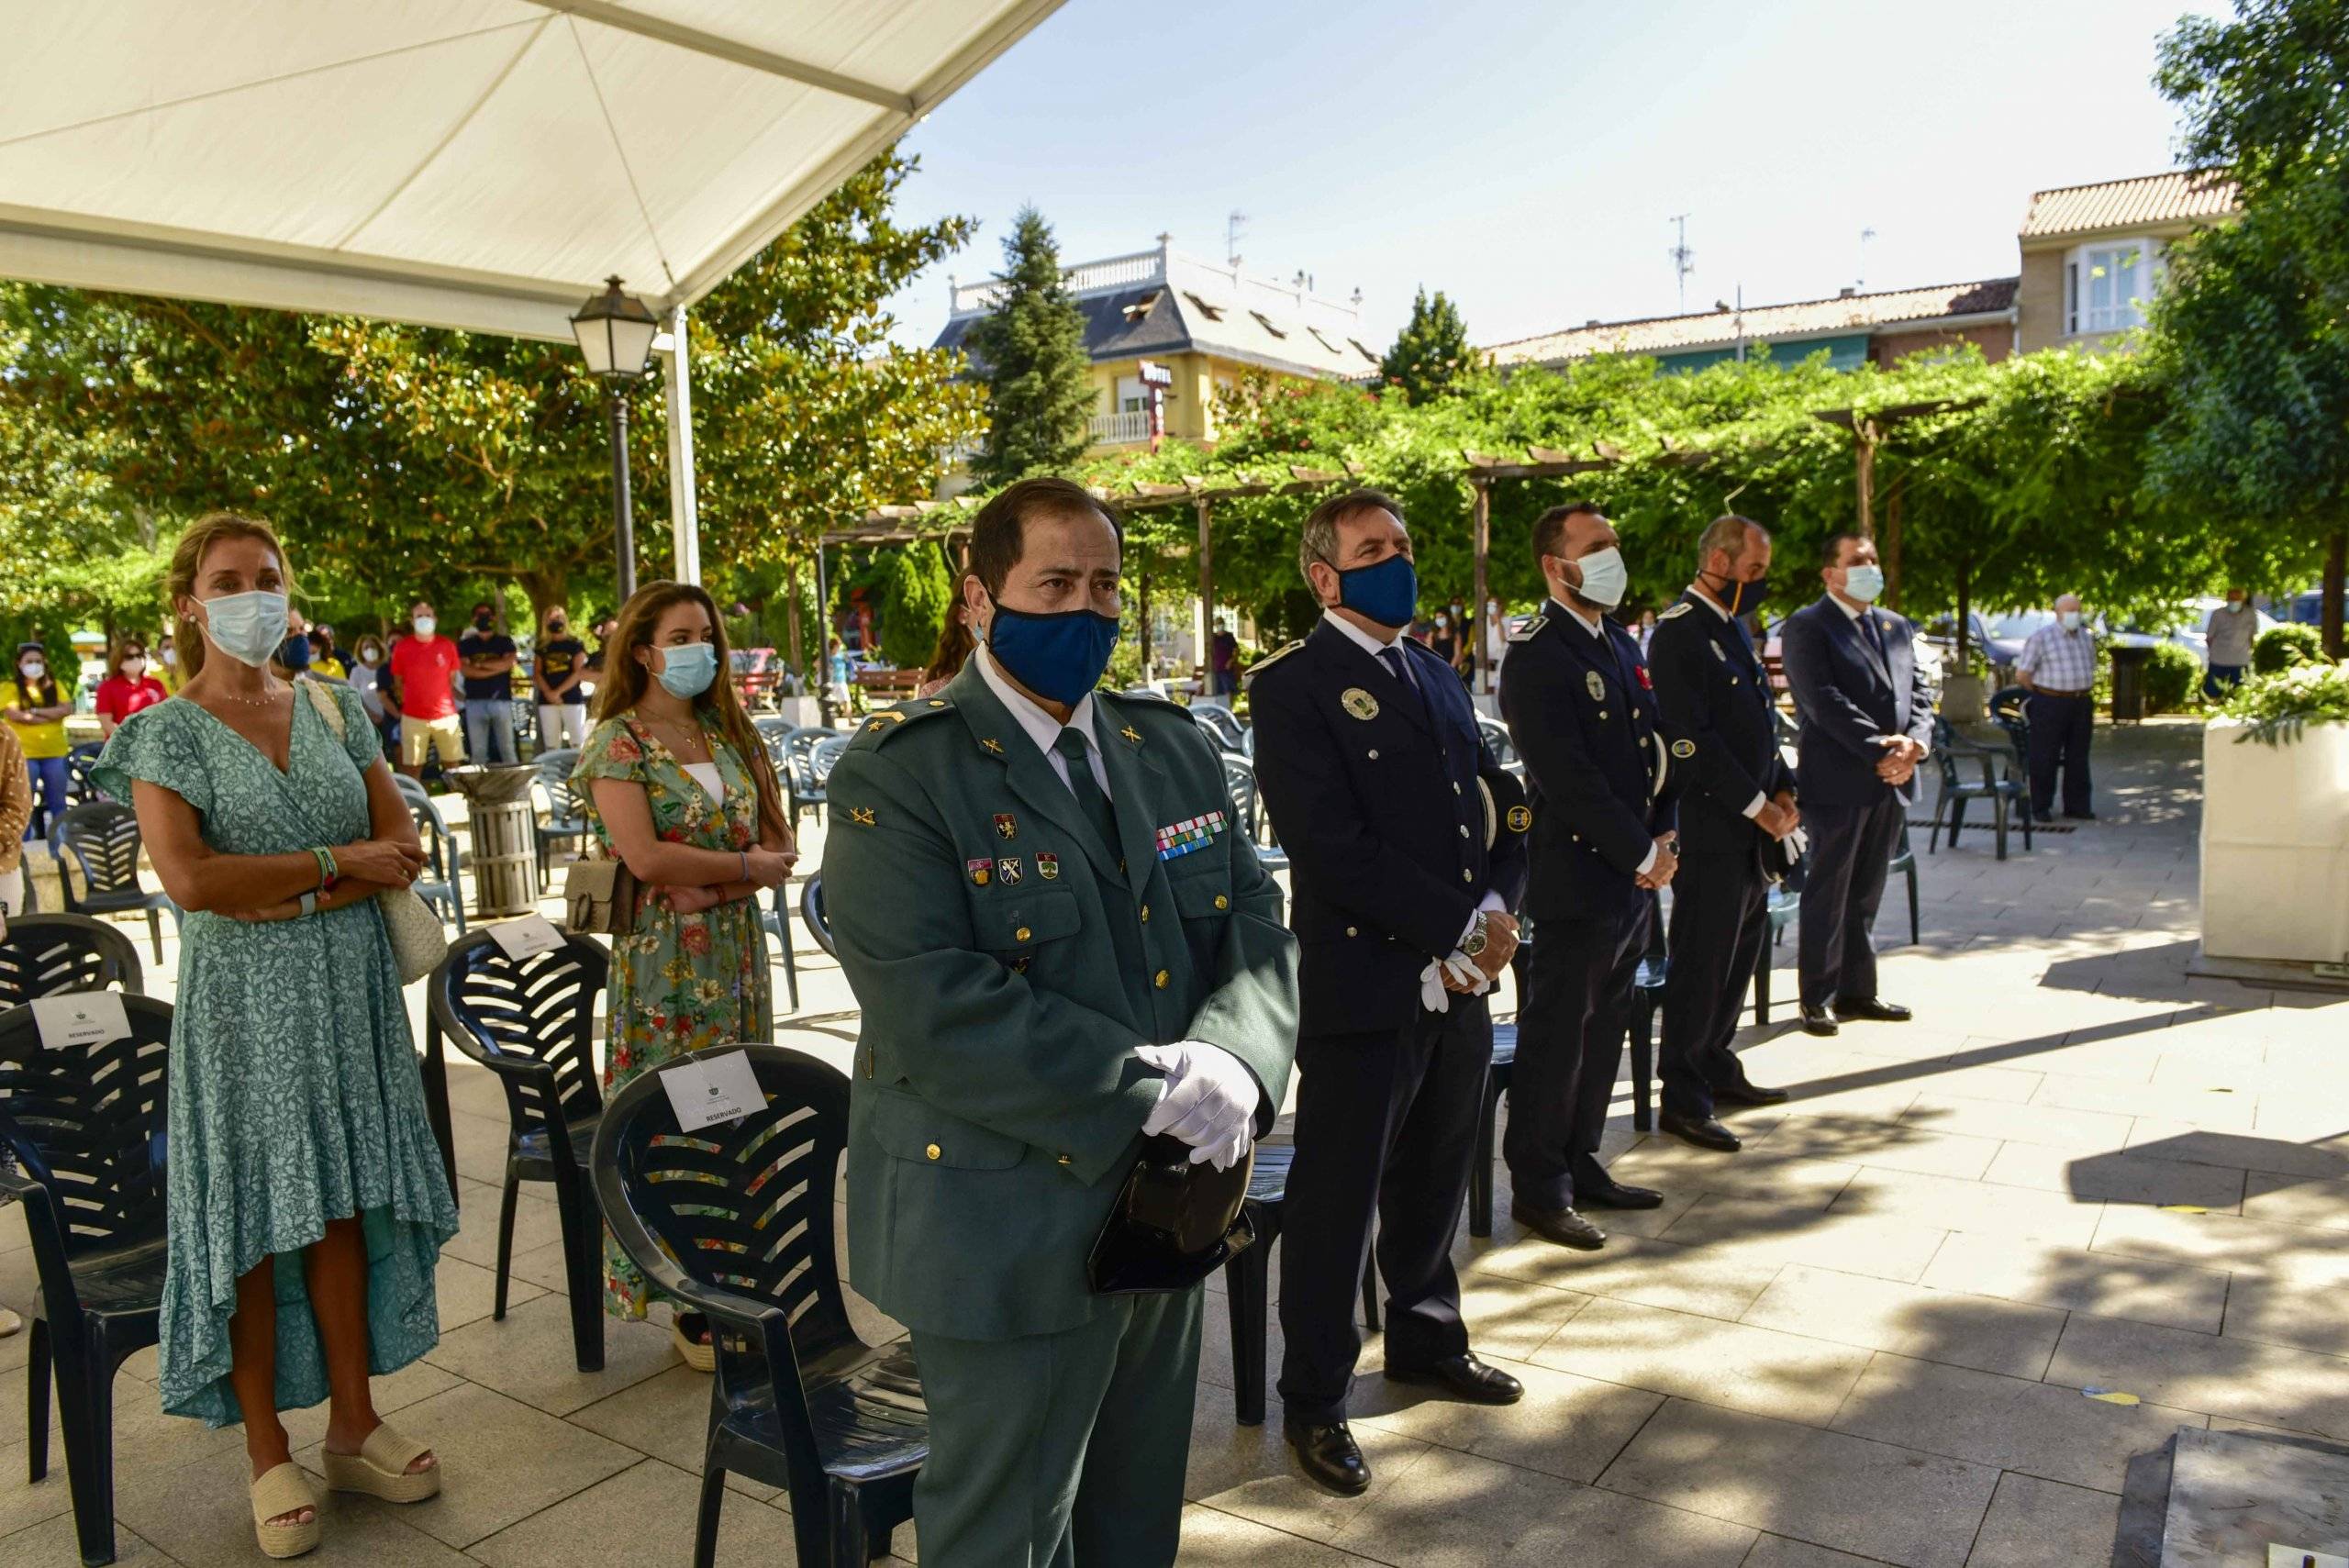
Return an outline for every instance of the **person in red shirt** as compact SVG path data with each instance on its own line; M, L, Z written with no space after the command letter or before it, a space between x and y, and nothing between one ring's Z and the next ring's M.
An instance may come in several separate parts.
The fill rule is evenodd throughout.
M412 636L403 639L393 651L389 670L402 719L401 772L419 777L429 750L437 744L443 768L459 765L466 759L453 683L461 663L455 642L438 634L434 608L429 602L418 600L411 608Z
M162 683L147 673L150 666L146 647L141 639L129 639L117 645L109 662L110 675L99 684L95 701L103 737L111 737L121 722L133 713L166 700L169 694Z

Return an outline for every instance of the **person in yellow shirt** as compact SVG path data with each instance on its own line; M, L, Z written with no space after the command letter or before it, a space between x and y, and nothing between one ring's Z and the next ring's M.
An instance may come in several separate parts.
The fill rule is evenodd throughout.
M156 666L150 671L163 685L168 693L176 693L182 678L177 666L177 652L173 638L166 632L155 644Z
M64 721L72 707L52 673L42 643L28 640L17 647L13 679L0 686L0 717L14 733L26 758L26 768L39 798L22 837L28 840L47 836L50 824L67 808L68 748Z

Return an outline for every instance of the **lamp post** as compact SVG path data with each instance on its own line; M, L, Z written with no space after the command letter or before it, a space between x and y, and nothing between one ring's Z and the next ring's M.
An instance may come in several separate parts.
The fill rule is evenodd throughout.
M570 320L589 372L605 384L609 395L614 506L619 603L624 604L636 589L630 486L627 443L629 388L648 376L652 345L661 327L658 318L641 301L622 292L620 277L608 276L605 292L587 300Z

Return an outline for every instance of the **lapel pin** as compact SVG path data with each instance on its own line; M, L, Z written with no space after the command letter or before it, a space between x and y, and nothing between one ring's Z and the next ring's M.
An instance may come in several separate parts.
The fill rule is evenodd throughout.
M1004 749L998 740L990 738L981 740L981 746L992 754L1002 755Z
M973 885L985 886L991 882L992 859L982 858L966 861L966 871Z
M863 826L875 826L874 809L868 807L852 807L850 812L852 824Z
M1041 879L1047 881L1057 881L1059 874L1059 862L1056 855L1049 852L1040 852L1035 855L1036 868Z
M1141 734L1135 729L1130 726L1122 728L1119 732L1124 739L1132 743L1139 744L1141 740Z
M1590 698L1595 701L1604 700L1606 693L1605 684L1598 671L1586 671L1586 686Z
M1018 831L1015 815L1009 813L995 814L993 820L995 830L999 837L1007 841L1016 840Z
M1361 687L1353 687L1345 690L1341 696L1341 708L1356 719L1365 721L1375 718L1380 710L1378 701L1369 693Z
M1001 884L1008 887L1019 884L1023 880L1024 871L1021 860L1017 857L1003 857L997 861L996 870Z

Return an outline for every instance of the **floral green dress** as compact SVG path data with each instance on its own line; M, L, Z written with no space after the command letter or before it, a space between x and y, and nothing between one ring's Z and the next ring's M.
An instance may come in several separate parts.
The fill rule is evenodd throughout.
M605 1072L607 1095L643 1072L714 1043L772 1039L772 1005L763 931L755 900L734 900L701 914L677 915L662 899L643 900L633 932L615 937L607 1006L607 1033ZM624 779L644 785L656 834L663 841L735 852L756 846L759 838L757 788L742 760L720 734L710 734L711 751L723 783L723 801L714 801L668 749L630 716L603 720L589 733L571 777L605 851L611 852L608 833L595 811L590 780ZM607 1234L606 1306L614 1317L642 1318L655 1292Z
M370 1371L380 1376L412 1362L438 1342L435 1263L458 1218L429 1120L399 976L374 899L311 917L253 926L200 910L185 915L169 1058L167 1240L159 1375L162 1408L223 1427L241 1418L228 1380L237 1279L275 1253L277 1408L314 1406L329 1393L299 1255L334 1218L360 1216L367 1243ZM136 779L173 791L199 811L205 842L223 854L281 855L362 840L372 830L363 772L380 757L379 739L354 695L337 689L346 734L339 740L306 697L295 701L286 772L198 704L177 696L129 716L106 744L95 772L100 788L127 804Z

